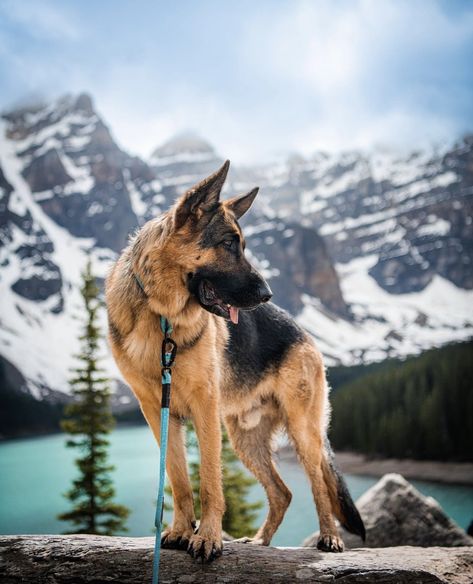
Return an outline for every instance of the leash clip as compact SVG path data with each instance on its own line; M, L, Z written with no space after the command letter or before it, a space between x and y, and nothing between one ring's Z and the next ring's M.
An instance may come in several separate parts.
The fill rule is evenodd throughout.
M162 343L161 352L161 364L163 368L168 370L173 366L175 359L177 351L177 345L175 341L169 337L165 337Z

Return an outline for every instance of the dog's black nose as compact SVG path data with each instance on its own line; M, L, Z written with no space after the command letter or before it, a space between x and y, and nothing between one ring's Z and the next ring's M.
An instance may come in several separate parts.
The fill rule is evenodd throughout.
M265 303L269 301L273 295L271 290L267 284L265 283L261 283L258 288L258 292L259 298L262 303Z

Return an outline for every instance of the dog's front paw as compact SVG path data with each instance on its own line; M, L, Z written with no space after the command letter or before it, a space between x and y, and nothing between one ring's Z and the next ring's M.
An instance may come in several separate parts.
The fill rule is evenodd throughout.
M190 555L195 559L201 559L202 563L206 562L210 562L222 555L223 546L221 537L212 536L197 532L191 538L187 550Z
M161 539L161 548L168 549L179 549L186 550L192 537L194 533L194 529L190 526L186 528L174 528L171 526L162 532Z
M326 534L320 534L317 544L317 548L322 551L331 552L344 552L344 544L342 540L338 535Z

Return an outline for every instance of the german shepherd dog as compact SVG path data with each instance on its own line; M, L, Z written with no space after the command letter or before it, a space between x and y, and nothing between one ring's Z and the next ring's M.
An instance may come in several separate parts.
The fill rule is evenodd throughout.
M269 504L268 515L254 537L242 538L244 542L268 545L281 522L291 499L291 493L279 475L272 458L272 439L277 429L284 428L292 441L309 479L320 522L319 550L338 552L344 550L334 517L347 529L364 537L363 522L334 463L326 433L329 420L328 390L322 358L311 337L283 311L269 302L272 295L269 285L244 256L245 242L238 220L249 208L258 192L257 188L244 195L220 202L220 195L229 167L228 160L219 170L186 192L168 212L144 225L121 255L109 274L106 285L110 342L115 360L139 401L143 413L157 440L160 436L160 351L163 338L159 318L162 314L172 323L178 351L173 372L167 470L173 494L174 512L172 524L162 534L162 547L186 549L195 558L210 561L222 553L222 516L224 512L221 467L221 419L225 424L233 447L243 462L265 488ZM182 420L192 418L200 447L201 504L202 512L200 524L196 531L192 490L188 476Z

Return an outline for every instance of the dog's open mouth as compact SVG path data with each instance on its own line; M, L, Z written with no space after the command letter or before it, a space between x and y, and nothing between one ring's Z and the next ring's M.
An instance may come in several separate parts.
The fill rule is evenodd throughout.
M238 324L239 309L223 301L217 294L214 287L210 283L208 280L202 280L199 284L199 298L202 305L210 311L217 315L225 318L229 320L234 324Z

